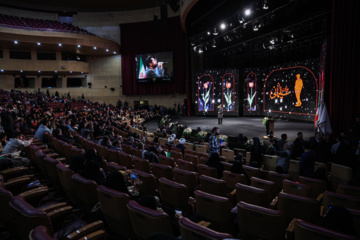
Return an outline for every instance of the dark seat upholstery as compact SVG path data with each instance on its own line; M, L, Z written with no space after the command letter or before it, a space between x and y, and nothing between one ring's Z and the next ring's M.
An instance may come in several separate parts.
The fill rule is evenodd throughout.
M119 192L101 185L97 188L99 201L100 203L101 209L105 219L105 222L109 229L117 234L122 237L127 239L134 238L134 234L130 219L129 213L127 208L127 204L130 200L130 198L127 194Z
M245 184L247 183L247 179L245 175L243 174L231 173L233 172L227 171L223 171L223 178L225 182L229 192L235 189L235 185L238 183Z
M245 185L240 183L235 184L236 194L236 200L237 202L242 201L252 204L260 206L267 207L269 206L268 200L268 194L266 190L250 186Z
M230 199L225 197L218 196L210 194L198 190L194 192L196 203L196 212L204 216L211 224L211 229L217 231L230 233L234 234L235 228L234 224L233 224L231 211L232 207L232 203Z
M133 157L133 161L134 167L136 170L141 170L139 171L150 173L150 164L148 160L134 156Z
M309 239L323 239L352 240L359 239L358 237L338 232L313 224L303 220L298 219L295 221L294 234L294 240Z
M165 178L160 178L159 180L160 192L163 204L165 204L173 208L182 210L183 211L191 213L191 209L188 203L189 199L189 193L187 187L183 184L178 183L167 179Z
M273 240L284 239L286 229L289 222L284 215L284 214L279 211L266 208L247 203L241 201L237 204L238 218L238 223L239 227L240 235L245 238L248 236L264 239Z
M134 200L130 200L127 205L129 212L130 217L133 228L136 235L139 239L144 239L154 232L161 232L171 234L173 233L169 216L164 212L159 211L150 209L142 206L135 201Z
M200 175L199 180L200 178L200 185L201 191L220 196L226 197L228 193L225 181L220 179L215 178L203 175Z
M197 167L197 171L199 175L204 175L209 176L215 178L219 177L218 176L217 169L213 167L209 167L209 166L202 164L198 164Z
M96 182L83 177L76 173L71 177L73 178L76 191L75 192L76 197L79 201L79 207L83 209L87 212L90 212L93 207L98 201L97 189L97 185Z
M181 234L182 239L191 240L214 240L229 239L233 238L233 236L227 233L216 232L216 231L210 229L200 225L191 221L185 217L181 217L179 221Z
M307 185L295 182L288 180L284 179L286 180L283 180L283 192L300 196L308 197L312 197L312 193L313 191L312 187Z
M300 196L295 195L282 192L280 192L278 196L278 203L277 207L279 211L283 212L289 219L297 218L312 222L314 222L319 219L320 215L320 203L316 199Z
M170 166L166 165L164 165L156 163L152 163L152 172L154 176L158 179L163 177L167 179L172 180L173 178L173 170Z
M197 173L193 171L189 171L175 168L174 171L174 181L182 184L186 185L191 196L193 193L196 189L198 185L198 175Z

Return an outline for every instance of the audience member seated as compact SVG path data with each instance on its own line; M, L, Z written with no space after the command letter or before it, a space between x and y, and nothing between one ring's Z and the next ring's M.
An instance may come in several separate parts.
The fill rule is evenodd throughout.
M19 132L14 132L13 134L13 138L10 138L9 142L6 144L1 154L2 157L6 156L10 156L11 158L9 163L9 160L5 160L10 164L8 167L17 166L28 166L30 161L29 159L21 156L21 152L23 148L28 147L33 142L33 138L27 141L25 140L25 136Z
M52 133L52 130L49 129L50 125L50 124L49 120L45 119L41 122L41 124L38 128L36 132L34 137L38 140L40 141L44 141L46 136Z
M301 158L299 168L299 176L312 177L314 177L314 166L316 159L316 152L313 150L311 150L311 146L310 142L305 141L304 144L304 152L301 156Z

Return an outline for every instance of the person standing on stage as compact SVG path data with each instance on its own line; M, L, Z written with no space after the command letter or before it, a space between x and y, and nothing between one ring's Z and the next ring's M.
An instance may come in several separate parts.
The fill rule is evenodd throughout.
M217 137L220 133L220 129L218 127L214 127L211 132L212 133L210 137L209 138L209 157L212 153L216 153L215 152L220 154L220 147L225 147L226 145L226 143L221 141L219 145L219 143L217 139Z
M218 124L221 125L222 125L223 113L223 109L222 105L219 105L218 110Z

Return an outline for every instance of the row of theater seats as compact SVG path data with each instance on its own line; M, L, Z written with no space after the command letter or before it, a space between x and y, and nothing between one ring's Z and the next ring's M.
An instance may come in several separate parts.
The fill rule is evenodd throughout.
M2 26L21 29L32 30L53 31L62 32L66 32L82 34L91 34L85 30L71 24L59 22L60 21L51 20L47 20L28 18L13 16L6 15L0 14L0 25Z
M278 239L285 234L285 228L293 218L298 218L309 222L300 221L294 222L296 229L310 225L321 217L321 199L323 208L327 209L330 204L339 204L347 207L353 215L355 228L359 224L360 194L359 188L350 187L342 184L338 185L338 193L327 191L327 183L323 180L302 177L296 182L292 181L292 176L285 174L279 174L275 172L270 172L248 166L242 166L250 179L250 186L246 185L248 181L245 175L236 174L224 171L224 179L216 179L216 170L202 164L192 164L199 161L199 156L193 151L194 155L177 153L177 161L170 157L160 157L160 164L152 164L136 155L139 151L135 149L127 149L128 154L120 153L118 159L108 163L109 171L130 169L137 174L143 183L139 190L140 194L156 194L159 189L163 203L186 212L192 209L205 216L212 224L212 228L218 231L234 234L236 226L233 225L230 210L237 203L238 209L239 227L240 231L268 239ZM249 212L253 211L253 215L262 217L255 218L254 222L268 221L269 226L262 231L257 228L249 228L245 223L249 217ZM193 165L194 169L181 169L182 160ZM195 205L191 208L188 203L190 195L195 197ZM278 222L271 217L280 216ZM314 229L320 229L316 225L312 225ZM231 164L223 162L228 168ZM230 193L235 187L236 193ZM176 161L178 168L174 166ZM318 195L323 195L322 199Z
M52 182L48 181L51 175L47 170L47 164L56 161L65 161L61 158L55 159L58 155L50 152L48 149L42 149L34 145L27 149L27 153L31 160L32 164L35 168L22 167L18 167L2 171L0 174L0 202L1 214L0 221L10 235L11 239L31 239L35 240L46 239L105 239L106 235L102 221L97 221L89 223L82 219L74 213L74 208L70 205L54 191ZM46 175L40 173L45 171ZM36 164L41 163L42 167ZM27 174L30 172L34 174Z

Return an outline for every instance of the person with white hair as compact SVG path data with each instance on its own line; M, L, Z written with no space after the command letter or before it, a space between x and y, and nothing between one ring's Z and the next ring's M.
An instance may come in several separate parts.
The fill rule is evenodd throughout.
M179 140L179 144L175 146L177 147L175 148L177 148L181 149L183 154L184 154L184 151L186 148L184 145L186 141L184 138L180 138Z

